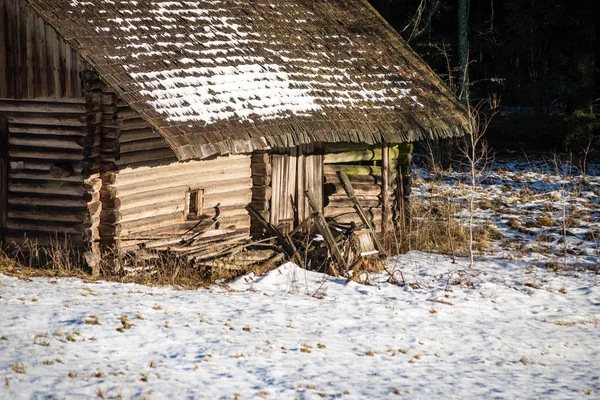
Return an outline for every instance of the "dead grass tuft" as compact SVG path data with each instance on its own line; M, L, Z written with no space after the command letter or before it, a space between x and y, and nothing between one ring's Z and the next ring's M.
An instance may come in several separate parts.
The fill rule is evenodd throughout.
M16 362L11 365L11 369L16 373L21 374L26 374L27 372L25 365L22 363L21 363Z
M87 325L101 325L99 321L99 317L97 315L93 315L88 318L89 319L84 319L84 323Z

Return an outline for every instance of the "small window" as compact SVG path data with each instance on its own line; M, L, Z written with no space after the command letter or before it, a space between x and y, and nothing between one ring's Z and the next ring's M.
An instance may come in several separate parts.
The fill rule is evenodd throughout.
M202 215L204 203L204 189L193 189L186 192L186 206L185 215L187 219L196 219Z

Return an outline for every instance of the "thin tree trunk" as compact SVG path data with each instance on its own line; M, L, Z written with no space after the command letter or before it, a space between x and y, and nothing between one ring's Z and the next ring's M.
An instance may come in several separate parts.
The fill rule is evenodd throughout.
M469 41L468 36L470 0L458 0L458 48L459 70L459 80L461 83L460 99L464 104L468 104L469 100L469 77L468 73L469 53Z

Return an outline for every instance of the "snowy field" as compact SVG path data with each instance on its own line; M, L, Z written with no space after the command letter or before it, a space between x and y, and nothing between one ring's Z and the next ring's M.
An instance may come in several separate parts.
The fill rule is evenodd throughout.
M473 268L465 258L415 251L387 260L390 268L402 271L406 286L392 285L385 274L372 276L370 286L302 270L289 263L261 277L245 276L227 286L191 291L108 282L87 282L77 279L35 278L24 280L0 274L0 399L57 398L230 398L303 399L340 398L598 398L600 394L600 289L599 260L600 180L597 169L590 167L588 178L544 164L503 162L483 177L477 196L477 222L491 224L499 232L479 254ZM434 177L419 170L414 199L450 196L460 202L468 194L460 173Z

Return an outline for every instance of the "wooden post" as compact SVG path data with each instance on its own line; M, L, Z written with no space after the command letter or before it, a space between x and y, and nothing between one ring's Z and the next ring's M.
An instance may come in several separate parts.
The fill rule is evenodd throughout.
M382 203L382 233L384 234L389 231L390 209L389 198L389 148L386 142L383 142L382 147L382 187L381 191Z
M8 122L6 118L0 118L0 245L3 246L5 239L5 232L7 224L8 196L8 176L9 166L8 135Z
M338 176L342 185L348 196L352 202L357 213L367 228L371 233L373 237L375 245L378 251L383 255L384 255L383 247L379 241L375 233L372 225L368 219L358 199L355 194L354 190L346 174L343 170L338 171Z
M336 244L332 234L320 208L319 205L310 189L305 191L305 195L313 212L317 214L317 227L330 249L334 260L345 272L348 268L346 261ZM334 269L334 274L339 276L338 272Z
M399 150L397 161L397 192L395 209L396 207L396 223L399 224L399 228L403 230L410 225L410 211L409 198L411 190L411 154L414 146L410 143L405 143L398 146Z

